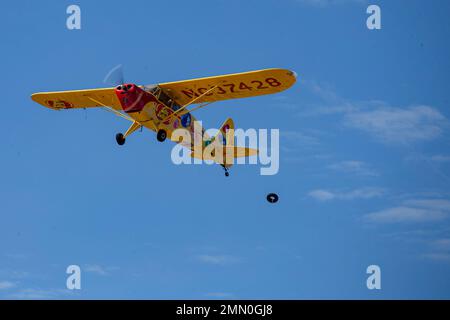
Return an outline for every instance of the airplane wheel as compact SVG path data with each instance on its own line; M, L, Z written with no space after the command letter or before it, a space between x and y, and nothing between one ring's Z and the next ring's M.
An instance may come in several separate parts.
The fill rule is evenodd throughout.
M122 133L118 133L117 135L116 133L116 141L118 144L119 145L124 145L125 141L125 139Z
M229 176L229 172L225 172L225 176L228 177Z
M266 198L269 203L274 203L278 202L279 198L279 196L278 195L274 193L269 193L271 194L268 194Z
M157 132L157 140L160 142L162 142L166 140L167 134L165 130L161 129Z

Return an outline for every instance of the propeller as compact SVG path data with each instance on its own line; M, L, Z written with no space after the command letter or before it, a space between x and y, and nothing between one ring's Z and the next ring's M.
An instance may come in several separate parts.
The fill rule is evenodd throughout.
M103 82L109 85L116 87L125 83L124 77L124 73L122 64L119 64L110 70L103 80Z
M124 84L124 73L122 64L119 64L110 70L105 77L104 76L103 83L104 83L111 86L116 87ZM85 107L85 118L87 121L87 110ZM110 110L107 107L106 110Z

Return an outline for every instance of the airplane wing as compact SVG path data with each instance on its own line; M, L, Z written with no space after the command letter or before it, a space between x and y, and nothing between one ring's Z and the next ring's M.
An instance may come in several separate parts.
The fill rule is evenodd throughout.
M107 106L120 111L122 108L113 88L103 88L101 89L79 90L52 92L36 93L31 96L32 100L46 107L57 110L64 109L81 108L98 107Z
M163 83L157 84L164 92L175 100L179 105L186 105L194 99L198 98L194 103L205 103L223 100L250 97L280 92L285 90L292 86L296 81L297 76L295 72L285 69L267 69L263 70L209 77L173 82Z
M196 98L195 103L207 103L222 100L242 98L275 93L285 90L292 86L296 80L296 76L295 72L284 69L266 69L262 70L218 76L194 79L182 81L163 83L158 85L167 95L171 97L179 104L183 106L191 102ZM102 88L100 89L78 90L51 92L34 93L31 97L34 101L46 107L57 110L64 109L79 108L100 107L107 106L119 111L123 110L115 93L115 88Z

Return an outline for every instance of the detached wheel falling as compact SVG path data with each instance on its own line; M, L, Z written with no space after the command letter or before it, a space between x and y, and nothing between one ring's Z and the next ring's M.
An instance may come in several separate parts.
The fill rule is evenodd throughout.
M269 193L271 194L268 194L266 198L269 203L274 203L278 202L279 198L279 196L278 195L274 193Z
M164 142L166 140L167 136L167 132L165 130L161 129L159 131L158 129L157 136L157 140L160 142Z
M116 133L116 141L118 144L119 145L124 145L126 140L123 135L122 133L118 133L117 135Z

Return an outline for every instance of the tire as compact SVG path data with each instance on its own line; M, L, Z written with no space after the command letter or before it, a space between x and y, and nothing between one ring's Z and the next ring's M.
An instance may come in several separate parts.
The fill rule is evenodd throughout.
M278 202L279 198L279 196L278 195L274 193L269 193L271 194L268 194L266 198L269 203L274 203Z
M122 133L118 133L117 135L116 133L116 141L118 144L119 145L124 145L124 144L126 140L123 135Z
M160 142L164 142L166 140L167 136L167 132L165 130L161 129L157 132L157 140Z

